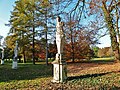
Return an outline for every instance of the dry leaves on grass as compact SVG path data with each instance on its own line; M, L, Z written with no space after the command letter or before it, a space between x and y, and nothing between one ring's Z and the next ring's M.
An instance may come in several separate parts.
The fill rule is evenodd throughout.
M68 76L84 75L87 74L98 74L103 73L116 72L120 71L120 63L111 63L107 64L95 63L75 63L73 64L68 64L68 74L69 72Z

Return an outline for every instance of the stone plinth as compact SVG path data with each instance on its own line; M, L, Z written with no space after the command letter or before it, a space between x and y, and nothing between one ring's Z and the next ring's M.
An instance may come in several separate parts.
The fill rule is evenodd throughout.
M51 63L53 64L53 78L52 82L60 83L68 81L67 80L67 67L66 63L60 63L55 62Z
M17 69L18 65L16 60L15 62L13 59L12 68L13 69Z
M4 63L4 60L1 60L1 65L5 64Z

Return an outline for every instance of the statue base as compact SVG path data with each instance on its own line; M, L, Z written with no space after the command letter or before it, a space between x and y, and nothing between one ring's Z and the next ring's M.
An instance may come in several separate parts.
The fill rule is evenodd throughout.
M12 65L12 69L17 69L17 65L18 67L17 62L18 61L13 61Z
M4 65L4 60L1 60L1 65Z
M53 62L52 65L53 63L53 68L54 72L53 70L54 74L53 72L53 78L52 82L57 83L62 83L67 81L67 67L66 63L61 63Z

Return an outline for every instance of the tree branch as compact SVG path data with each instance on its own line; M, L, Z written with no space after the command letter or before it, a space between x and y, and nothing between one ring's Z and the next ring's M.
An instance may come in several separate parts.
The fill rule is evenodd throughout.
M116 6L120 5L120 0L119 1L110 7L109 8L108 10L111 12Z
M78 0L78 1L75 7L71 12L71 13L76 10L79 5L79 4L81 0ZM83 7L84 7L85 4L85 0L83 0ZM82 9L83 9L83 8L82 8Z
M110 7L113 3L114 0L112 0L109 6L107 7Z

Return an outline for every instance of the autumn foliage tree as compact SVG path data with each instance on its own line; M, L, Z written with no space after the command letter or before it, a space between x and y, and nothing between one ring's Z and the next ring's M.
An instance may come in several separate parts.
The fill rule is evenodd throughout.
M40 58L38 59L43 59L44 61L46 53L45 52L45 39L43 38L39 39L41 40L36 40L35 45L35 52L36 50L35 54L35 58L37 59Z
M57 48L55 40L53 43L49 43L49 58L55 58L57 52Z
M95 43L93 38L92 35L95 34L91 31L88 31L88 29L84 27L77 30L74 30L73 34L72 32L73 38L74 38L72 44L70 41L70 37L71 37L70 33L67 33L66 35L67 41L66 39L67 42L65 46L65 57L68 59L72 59L72 54L73 52L72 47L74 47L74 59L79 59L77 60L84 59L91 59L89 58L93 56L93 52L90 46L94 43Z

